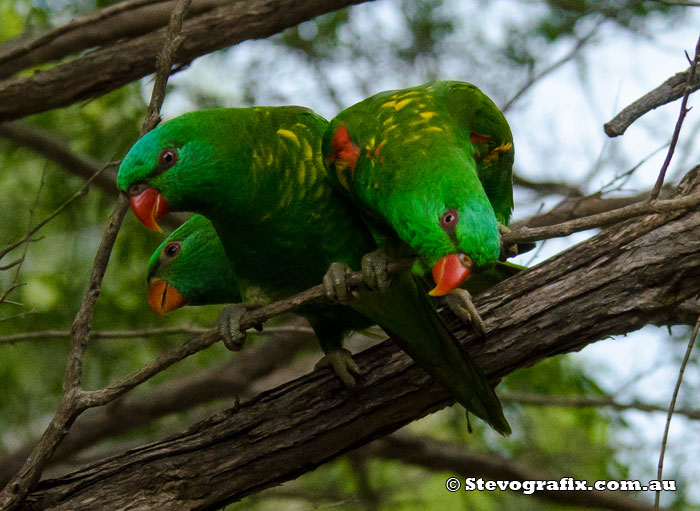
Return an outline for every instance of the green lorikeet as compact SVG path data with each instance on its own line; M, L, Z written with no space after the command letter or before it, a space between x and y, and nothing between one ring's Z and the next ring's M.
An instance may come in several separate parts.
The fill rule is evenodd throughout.
M498 260L500 249L499 223L507 225L513 208L512 185L513 144L510 129L503 115L487 96L472 84L445 81L433 82L407 89L380 93L344 110L332 120L324 138L323 150L330 177L338 189L345 192L363 211L381 246L396 251L406 244L432 271L437 286L430 293L443 296L459 286L473 271L493 266Z
M320 142L328 122L304 107L262 107L202 110L183 115L163 124L140 139L131 149L121 164L117 180L118 188L131 196L132 210L143 224L158 231L157 221L170 210L198 212L211 220L222 243L243 301L248 304L267 304L318 284L331 261L343 261L356 266L363 254L376 248L372 237L353 212L352 205L329 186L320 153ZM298 312L310 322L326 355L342 354L342 339L347 331L365 328L373 323L348 307L327 303L311 304ZM343 374L343 364L353 371L352 360L330 358L339 375ZM240 340L234 338L227 345L232 348Z
M362 255L376 248L374 239L348 200L333 190L326 177L320 150L322 135L328 123L308 110L297 107L262 107L246 109L218 109L190 113L169 121L146 135L134 145L123 161L118 176L118 187L131 195L132 208L141 221L152 228L157 227L156 220L170 210L189 210L203 214L211 220L220 238L244 302L264 303L284 297L312 286L320 280L330 263L339 261L358 268ZM319 304L299 312L309 320L326 352L337 348L345 330L367 327L367 317L392 333L403 348L442 383L459 402L502 432L510 431L492 389L478 369L435 359L433 349L429 360L421 360L422 351L413 346L424 344L456 346L456 340L442 322L424 292L418 293L412 277L406 284L395 284L390 290L379 292L360 290L360 299L347 303L362 314L336 304Z
M154 312L161 316L170 311L186 305L201 305L220 304L240 302L242 298L223 247L211 222L201 215L195 215L171 233L152 255L148 263L147 275L148 285L148 302Z
M362 212L380 247L391 256L419 255L418 274L430 267L436 284L430 295L443 295L453 292L475 271L493 271L501 251L499 224L507 225L513 208L512 183L513 143L509 126L498 108L475 86L460 82L433 82L408 89L379 93L343 111L334 118L324 136L323 151L330 178L336 188L349 196ZM460 345L440 336L442 342L416 345L405 349L416 359L435 364L432 374L462 403L471 401L470 411L480 402L495 402L495 396ZM505 431L507 426L492 409L488 411L492 425ZM473 382L468 386L452 381L458 373L472 375ZM415 281L413 292L415 301L427 305L428 301ZM404 287L410 287L411 278L403 274L400 278Z

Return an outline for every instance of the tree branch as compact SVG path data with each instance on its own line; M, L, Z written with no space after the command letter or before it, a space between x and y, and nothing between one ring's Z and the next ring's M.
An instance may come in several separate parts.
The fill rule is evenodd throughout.
M163 383L137 396L127 396L104 407L86 412L75 421L60 447L51 459L51 465L67 458L105 438L125 433L166 415L184 411L212 400L234 397L250 387L254 381L268 374L290 360L299 350L313 345L315 337L309 328L300 332L292 330L276 331L266 343L248 348L219 366L199 372L189 376ZM0 485L4 485L19 468L32 448L28 446L0 458Z
M20 146L26 147L51 161L55 162L69 172L87 180L86 186L79 192L75 198L86 193L88 184L93 184L110 196L116 198L118 194L116 186L116 171L121 161L102 164L86 156L75 153L67 148L67 143L56 139L54 134L45 130L22 123L16 122L0 123L0 137L10 140ZM186 217L178 213L173 213L159 221L173 230L186 221Z
M57 411L22 467L0 493L0 508L7 510L15 509L25 498L27 494L38 482L46 465L68 432L74 421L89 405L82 387L83 357L88 344L95 304L100 293L102 282L112 250L125 215L129 207L129 200L126 195L120 194L105 230L93 264L89 284L71 329L71 338L61 400ZM170 73L170 64L172 56L182 42L179 36L181 22L190 0L180 0L171 18L166 35L162 53L158 58L159 70L149 108L149 114L144 123L142 134L151 129L157 124L168 77Z
M610 137L615 137L623 134L630 125L643 115L659 107L683 97L688 81L689 70L679 73L668 79L658 87L649 92L626 107L611 120L604 124L604 131ZM692 93L700 88L700 75L697 75L691 85Z
M700 36L696 44L694 56L691 62L691 66L689 71L688 78L681 103L679 116L675 126L671 141L664 161L661 168L656 182L650 194L650 200L655 200L659 194L665 178L666 173L672 159L682 126L685 118L689 110L687 106L688 99L693 89L693 83L695 82L697 65L700 60Z
M42 482L26 502L24 509L44 507L75 510L90 509L95 501L107 508L142 507L169 509L214 509L265 488L293 478L345 452L388 433L451 402L445 391L391 342L385 342L355 356L367 383L354 393L344 388L328 369L319 370L259 396L241 406L197 424L184 433L100 462L63 478ZM652 215L606 229L593 238L511 278L477 297L476 303L489 333L485 341L469 330L454 330L479 365L495 380L520 367L529 366L545 358L579 349L601 338L633 331L649 323L662 323L674 317L674 309L700 292L700 211L675 211ZM680 187L684 194L691 194L700 169L695 168ZM453 328L460 321L444 312L449 325Z
M91 98L97 97L147 75L155 71L155 58L161 49L166 29L162 28L147 34L115 43L111 45L88 53L75 60L35 74L27 78L11 78L0 83L0 121L10 120ZM185 42L174 58L174 64L182 66L188 64L196 57L223 48L234 45L244 40L267 37L319 15L354 4L362 3L366 0L251 0L246 2L232 2L188 19L183 25L182 32Z
M513 392L509 392L500 396L501 401L518 403L524 405L551 407L581 408L590 407L607 407L616 410L636 410L646 412L660 412L667 413L669 407L635 401L631 402L620 402L609 396L550 395L527 393ZM673 413L677 415L682 415L692 420L700 420L700 409L678 409Z

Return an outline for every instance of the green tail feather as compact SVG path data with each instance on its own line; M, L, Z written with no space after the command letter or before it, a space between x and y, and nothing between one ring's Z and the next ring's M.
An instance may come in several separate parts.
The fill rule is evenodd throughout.
M491 385L441 319L426 293L409 271L392 276L392 285L385 291L360 291L360 297L348 304L393 334L403 350L440 383L467 410L485 421L501 434L509 434L511 430L504 416L501 405Z

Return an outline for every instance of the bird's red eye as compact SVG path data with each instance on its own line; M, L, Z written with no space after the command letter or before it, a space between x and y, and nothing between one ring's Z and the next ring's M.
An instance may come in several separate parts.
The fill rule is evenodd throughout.
M168 257L172 258L174 257L179 253L180 249L180 244L178 243L169 243L164 249L164 254Z
M440 223L441 227L445 228L449 228L453 226L458 222L459 218L458 212L454 210L447 210L440 218Z
M178 158L177 151L172 148L168 148L163 150L160 154L159 159L159 163L162 168L166 169L172 167L176 163Z

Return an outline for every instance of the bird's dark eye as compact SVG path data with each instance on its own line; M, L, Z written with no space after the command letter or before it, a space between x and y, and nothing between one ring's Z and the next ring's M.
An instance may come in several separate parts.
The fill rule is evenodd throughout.
M160 153L159 160L159 165L164 169L170 168L177 162L178 158L177 151L172 148L166 148Z
M452 228L458 222L459 218L458 212L455 210L448 210L442 214L440 218L440 224L443 229Z
M178 243L173 242L166 245L164 249L164 253L167 257L171 258L176 257L180 250L180 244Z

